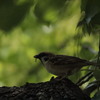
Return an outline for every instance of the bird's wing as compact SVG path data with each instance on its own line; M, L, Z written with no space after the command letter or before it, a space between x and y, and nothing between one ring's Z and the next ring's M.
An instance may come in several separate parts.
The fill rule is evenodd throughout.
M83 62L83 65L87 65L85 64L89 62L88 61L83 59L81 59L77 57L70 56L60 55L55 55L55 57L53 57L49 60L55 65L68 65L72 64L70 65L75 64L82 64Z

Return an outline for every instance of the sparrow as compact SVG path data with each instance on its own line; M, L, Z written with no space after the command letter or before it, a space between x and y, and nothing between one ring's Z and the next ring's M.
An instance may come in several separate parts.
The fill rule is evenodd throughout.
M48 52L42 52L34 56L34 58L39 59L47 70L48 72L57 76L61 76L59 77L64 76L69 76L75 73L80 70L83 66L94 65L96 64L93 62L87 61L87 60L72 56L62 55L58 55Z

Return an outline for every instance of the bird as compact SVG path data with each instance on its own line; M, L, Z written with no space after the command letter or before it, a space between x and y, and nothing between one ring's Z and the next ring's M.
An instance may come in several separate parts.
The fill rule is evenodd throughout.
M79 71L83 66L94 65L96 64L93 62L91 62L87 60L83 59L73 56L61 55L57 55L53 53L49 52L40 52L40 53L34 56L34 58L39 59L42 63L48 72L57 76L61 77L65 76L69 76Z

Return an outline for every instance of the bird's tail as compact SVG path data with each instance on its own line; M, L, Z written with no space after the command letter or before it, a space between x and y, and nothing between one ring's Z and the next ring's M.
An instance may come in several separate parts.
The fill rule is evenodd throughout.
M96 66L100 68L100 63L93 62L89 62L90 65Z

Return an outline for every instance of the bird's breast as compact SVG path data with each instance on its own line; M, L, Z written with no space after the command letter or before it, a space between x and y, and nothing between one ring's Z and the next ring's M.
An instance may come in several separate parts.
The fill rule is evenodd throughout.
M75 67L75 69L68 66L60 65L54 65L50 63L45 63L45 65L44 63L45 67L49 73L51 73L58 76L62 76L66 74L66 75L70 76L68 75L71 75L79 70L79 67L77 70Z
M68 70L67 71L64 69L62 69L64 68L60 66L59 68L59 66L48 63L45 63L45 66L48 72L58 76L61 76L66 74Z

